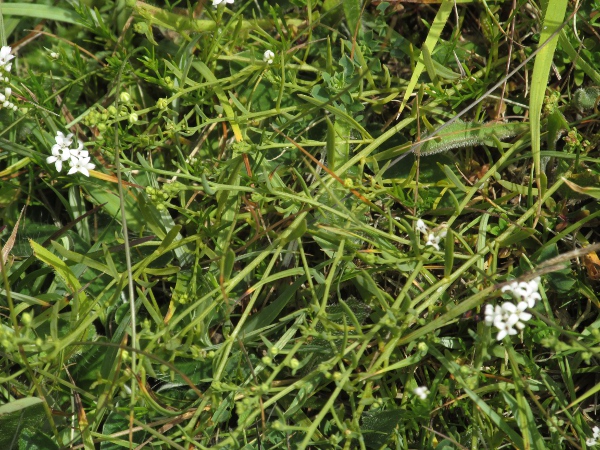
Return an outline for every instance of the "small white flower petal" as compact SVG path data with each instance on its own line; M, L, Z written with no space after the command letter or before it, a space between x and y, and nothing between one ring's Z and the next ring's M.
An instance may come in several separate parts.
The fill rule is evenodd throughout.
M521 312L519 315L519 320L524 322L528 321L532 318L532 314L525 312Z
M424 386L422 386L415 388L412 392L422 400L425 400L429 394L430 392L428 388Z
M514 326L519 322L519 318L518 315L514 314L511 314L506 321L506 325L512 328Z
M528 302L530 308L533 308L535 305L536 301L541 301L541 296L539 293L535 292L528 297L526 301Z
M439 251L440 250L439 243L439 239L433 233L429 233L427 242L426 242L425 246L432 246L437 250Z
M508 313L511 314L515 313L517 310L517 308L513 303L509 302L504 302L501 307L503 311Z
M263 57L263 61L267 62L268 64L272 64L274 60L275 56L274 52L270 50L266 50L264 53Z
M520 301L517 305L516 308L518 312L522 312L526 310L529 306L528 302L524 301Z
M416 230L424 234L425 234L428 232L428 228L424 221L420 219L418 219L416 225Z
M501 329L505 328L506 326L506 321L503 315L496 315L493 320L493 324L496 328Z

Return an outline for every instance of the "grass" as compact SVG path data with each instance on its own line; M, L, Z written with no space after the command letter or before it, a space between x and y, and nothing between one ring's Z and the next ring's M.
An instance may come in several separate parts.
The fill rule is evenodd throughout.
M0 205L2 242L0 308L0 448L396 449L564 449L592 448L597 420L600 273L598 112L600 39L598 1L416 3L300 0L263 3L237 0L232 4L87 0L79 2L0 3L0 37L16 57L0 92L10 85L17 110L0 109ZM520 300L505 291L512 281L529 282L539 276L539 298L523 314L523 330L498 340L498 329L482 319L489 308ZM58 131L81 140L91 159L89 177L47 162Z

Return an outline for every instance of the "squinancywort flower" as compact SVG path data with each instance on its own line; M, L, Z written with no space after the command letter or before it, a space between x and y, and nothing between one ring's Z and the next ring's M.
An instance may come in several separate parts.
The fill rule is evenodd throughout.
M12 91L10 87L6 87L3 94L0 93L0 108L5 108L12 109L15 111L17 110L17 106L12 103L9 99L12 93Z
M52 147L51 153L52 151L52 156L47 157L46 161L50 164L54 163L57 171L60 172L62 169L62 165L64 161L69 161L71 157L70 150L67 148L61 148L56 146Z
M73 135L74 134L70 133L66 136L61 132L57 130L57 134L55 138L56 143L52 148L53 151L56 148L65 149L63 148L68 148L71 144L73 140Z
M515 281L510 284L503 287L501 292L509 292L513 294L517 299L517 300L526 302L530 308L534 308L536 301L541 300L541 296L538 292L540 280L540 277L537 277L532 280L528 282L519 282Z
M531 319L532 315L526 312L527 308L534 308L536 301L541 300L541 296L538 291L541 277L537 277L529 282L519 282L515 281L503 287L500 291L511 293L517 301L516 305L511 302L505 302L500 306L486 305L485 312L485 323L489 326L495 326L499 331L496 338L500 340L509 335L513 335L517 334L517 330L521 330L525 328L525 322Z
M522 330L525 326L524 322L530 320L532 315L526 311L528 304L525 302L519 302L516 306L510 302L505 302L500 306L496 305L495 307L489 304L485 307L485 323L489 326L495 326L499 331L496 338L499 341L510 335L516 335L518 330Z
M52 156L50 156L45 160L50 164L54 163L57 171L59 172L62 170L62 166L63 162L71 160L72 154L72 150L68 149L72 142L73 134L69 134L66 136L61 132L57 130L57 134L55 138L56 144L52 146L51 150Z
M416 230L424 234L428 232L428 228L424 221L420 219L418 219L416 225Z
M79 172L88 177L89 177L89 171L95 168L94 164L90 162L90 157L80 157L78 158L70 160L71 167L68 173L70 175Z
M219 5L223 3L228 4L233 4L234 2L234 0L212 0L213 2L213 7L217 7Z
M55 138L56 144L51 148L52 155L45 160L50 164L55 164L56 169L59 173L62 170L63 162L68 161L70 166L68 173L70 175L78 172L89 177L89 171L95 168L94 164L90 162L89 152L84 149L84 143L79 139L77 148L69 148L73 141L73 134L68 134L66 137L62 132L58 131Z
M426 400L426 399L430 392L428 388L425 386L420 386L414 389L413 388L413 393L417 396L422 400Z
M12 55L11 54L11 50L12 50L10 46L3 46L0 50L0 68L1 68L7 72L10 72L12 65L13 64L9 62L16 56Z
M589 446L593 446L597 445L597 441L600 437L600 429L597 425L592 428L593 436L594 437L586 439L586 445Z
M275 56L274 52L270 50L266 50L264 53L263 57L263 61L267 63L268 64L272 64L274 61Z
M434 230L430 230L423 220L419 219L416 224L416 230L427 236L426 246L433 246L436 250L440 250L439 244L442 239L446 237L447 231L444 224Z

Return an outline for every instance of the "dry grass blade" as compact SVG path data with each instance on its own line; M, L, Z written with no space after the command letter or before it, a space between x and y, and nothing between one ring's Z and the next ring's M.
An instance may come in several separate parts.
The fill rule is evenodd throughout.
M6 243L2 249L2 261L3 267L7 263L9 255L16 241L17 233L20 221L25 211L26 207L23 207L9 238Z

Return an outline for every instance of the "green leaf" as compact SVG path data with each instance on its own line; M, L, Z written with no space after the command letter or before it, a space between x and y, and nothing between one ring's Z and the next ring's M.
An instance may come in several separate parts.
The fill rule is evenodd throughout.
M3 15L10 16L32 17L35 18L50 20L65 22L73 24L77 24L78 15L75 12L54 6L41 4L37 2L32 4L28 3L3 3L1 7Z
M251 316L244 325L241 334L246 335L256 330L265 328L275 321L279 314L283 309L297 293L298 289L306 282L306 277L299 277L294 283L289 286L271 303L256 314Z
M362 419L361 432L364 438L365 444L369 449L378 449L384 445L406 411L398 409L396 410L374 411L368 411L362 415Z
M530 237L535 234L535 230L530 228L523 228L525 229L520 229L510 234L507 238L503 240L498 243L501 248L510 246L521 241Z
M68 250L58 243L52 240L51 244L54 249L62 256L68 260L78 264L82 264L86 266L110 275L116 278L119 274L112 271L108 266L94 260L93 259L75 252L70 251Z
M110 216L121 222L120 203L118 195L111 191L94 186L88 186L86 189L93 204L104 204L103 208ZM129 190L124 190L125 208L125 215L128 228L135 233L140 233L146 228L147 224L142 215L136 200Z
M556 150L556 144L562 132L569 129L569 126L562 112L557 108L548 116L547 123L547 144L548 148L552 151Z
M431 26L425 42L423 45L432 52L437 44L442 32L454 6L454 2L450 1L443 1ZM418 82L419 78L425 67L424 58L422 54L416 65L404 95L402 103L399 110L398 115L402 112L414 90Z
M19 442L20 437L25 429L41 429L46 419L42 399L35 397L28 397L16 400L4 405L0 406L0 443L0 448L9 450L13 448L18 448L14 445Z
M561 27L565 15L567 4L567 0L549 0L545 11L540 38L540 44L545 44L543 48L536 54L532 78L530 100L529 106L530 116L531 140L532 150L536 179L539 179L541 171L541 111L548 83L549 74L558 40L558 35L549 41L551 35ZM540 191L539 195L544 195Z
M53 268L59 277L72 292L75 298L79 298L80 303L86 302L87 298L86 294L81 290L81 286L77 278L73 273L68 265L62 260L43 247L32 240L30 240L30 245L36 258Z
M19 450L58 450L59 446L47 435L38 428L27 428L22 433L19 440Z
M352 36L357 36L359 29L361 17L362 5L361 0L344 0L342 3L344 12L349 29Z
M569 188L576 192L592 197L596 199L600 199L600 187L593 186L585 187L579 185L574 183L563 177L561 178Z
M112 411L107 417L102 430L103 435L108 436L113 434L117 434L122 431L130 428L128 415L126 411ZM121 439L115 438L114 442L108 441L102 441L100 445L100 450L122 450L124 447L129 449L129 434L121 435ZM143 430L132 433L132 443L140 445L147 437L146 431ZM141 420L145 417L138 411L136 415L136 419Z
M421 155L429 155L447 151L453 149L481 145L494 145L495 139L502 140L512 137L524 132L528 131L529 127L524 123L517 122L509 123L494 122L486 123L464 122L459 120L446 127L442 132L433 138L429 138L426 134L422 136L422 140L414 143L419 145L419 150Z
M559 35L559 43L561 44L561 48L566 52L569 57L576 65L579 68L594 81L597 85L600 85L600 73L595 69L594 65L590 64L584 59L584 55L579 52L573 47L568 38L564 30L562 30Z

